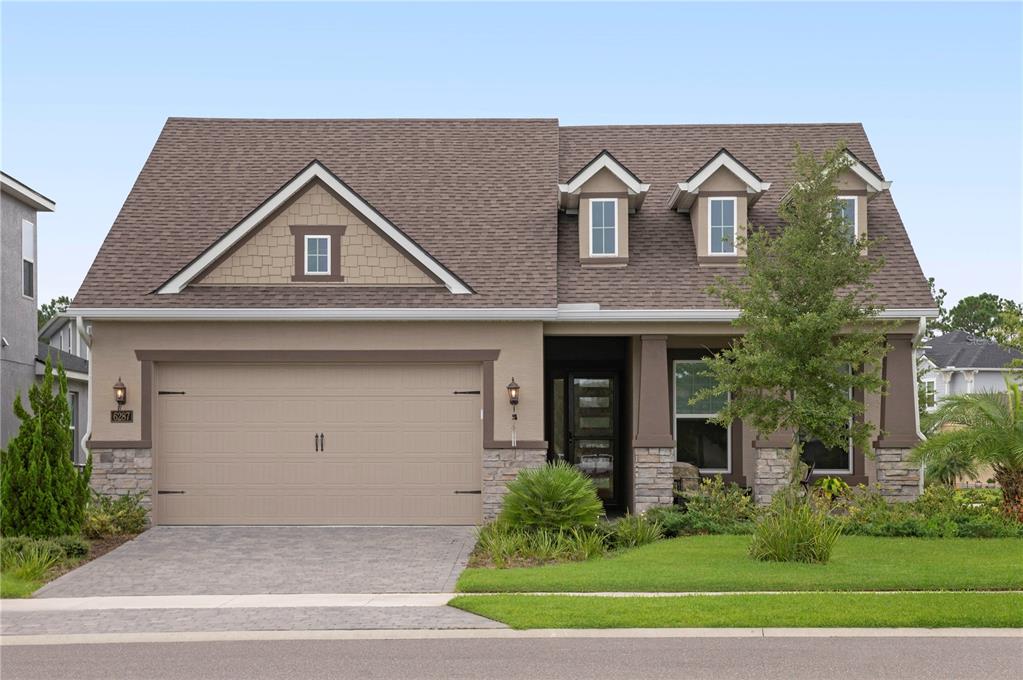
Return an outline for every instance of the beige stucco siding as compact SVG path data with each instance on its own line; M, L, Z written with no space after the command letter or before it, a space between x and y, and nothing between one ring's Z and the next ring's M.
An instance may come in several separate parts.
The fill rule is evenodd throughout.
M504 388L513 376L522 388L518 409L517 436L520 441L543 440L543 332L541 322L474 323L470 322L313 322L291 323L252 322L104 322L92 322L92 371L95 390L91 439L103 441L137 440L141 438L141 364L135 354L136 350L479 350L500 350L494 365L494 439L507 441L511 436L511 408ZM135 422L130 424L110 424L109 411L115 407L110 388L120 377L129 390L126 408L135 410ZM155 383L159 383L160 366L157 362Z
M863 236L868 234L867 196L865 192L867 188L866 183L860 178L850 171L846 170L841 173L836 183L837 194L842 195L844 191L856 192L857 204L858 236Z
M282 212L271 220L247 241L207 274L199 283L203 285L244 285L291 284L295 269L295 238L291 231L292 226L343 226L346 230L341 239L341 273L345 283L337 285L436 285L425 273L319 184L313 184Z
M745 237L747 231L748 215L748 198L746 192L746 185L725 168L721 168L701 185L699 194L690 209L690 216L697 248L698 256L711 256L709 244L709 199L708 192L726 192L736 198L736 227L737 237ZM736 250L740 256L745 254L745 246L739 245Z

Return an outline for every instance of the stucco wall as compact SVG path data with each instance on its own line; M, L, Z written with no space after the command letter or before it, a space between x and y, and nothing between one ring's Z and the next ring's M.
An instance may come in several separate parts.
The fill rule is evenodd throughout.
M712 256L709 249L709 198L706 192L725 192L734 193L736 199L736 231L737 237L746 235L748 219L748 201L745 184L725 168L721 168L703 183L700 188L701 193L694 202L690 209L690 217L694 232L698 256ZM736 250L740 256L745 254L745 248L740 246Z
M368 225L320 185L314 183L286 209L274 218L201 280L202 285L291 284L295 268L295 239L290 230L291 226L327 225L347 227L341 239L341 274L344 278L344 284L316 284L324 285L438 285Z
M494 438L507 441L511 436L511 411L505 387L513 376L521 388L521 400L518 406L517 438L521 441L543 440L543 362L542 324L538 322L477 323L467 322L336 322L332 323L212 322L92 322L92 365L95 399L92 439L104 441L138 440L141 436L141 363L136 359L135 350L175 349L318 350L361 350L498 349L500 354L494 365ZM133 424L111 424L108 412L115 407L110 388L119 377L128 389L126 408L136 410Z
M22 220L28 220L37 226L34 232L38 240L38 223L36 211L6 194L0 194L0 332L9 345L0 349L0 447L5 446L9 438L16 434L20 422L12 412L14 397L20 392L26 399L28 389L34 381L34 363L37 350L37 297L24 297L22 285ZM32 292L38 291L39 251L36 247L36 281Z
M603 169L581 186L580 191L584 196L580 199L578 217L579 221L580 259L590 259L590 225L591 221L590 200L585 194L603 194L610 198L617 198L616 222L617 226L617 258L625 258L629 256L629 225L628 198L624 195L627 190L626 186L608 170Z

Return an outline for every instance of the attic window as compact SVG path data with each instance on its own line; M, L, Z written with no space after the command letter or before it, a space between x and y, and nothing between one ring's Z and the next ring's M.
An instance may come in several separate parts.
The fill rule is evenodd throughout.
M592 199L590 203L591 217L590 256L617 256L617 199Z
M326 235L307 235L305 238L305 273L308 275L329 275L331 270L330 265L330 236Z
M841 196L837 198L839 205L839 212L848 226L850 234L850 239L854 241L859 236L859 230L857 208L857 198L854 196Z
M709 224L710 234L710 251L712 255L736 255L736 198L728 198L713 198L709 200L710 216Z

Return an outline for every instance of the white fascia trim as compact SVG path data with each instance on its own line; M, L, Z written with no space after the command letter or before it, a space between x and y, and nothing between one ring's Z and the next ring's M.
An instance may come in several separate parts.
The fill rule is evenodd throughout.
M637 322L712 322L731 321L738 318L738 311L732 309L600 309L598 305L580 304L567 304L554 308L257 308L250 309L228 308L74 308L68 312L88 320L150 321L202 321L206 320L241 321L371 321L375 320L416 321L492 320L497 321L557 321L580 322L586 321ZM887 320L897 319L916 320L922 316L937 317L937 310L923 309L886 309L878 317Z
M4 193L10 194L39 211L46 212L53 212L56 208L55 202L13 178L5 174L0 174L0 186L2 186Z
M607 169L626 186L631 194L642 194L649 190L650 184L638 182L625 168L606 153L602 153L576 176L570 183L558 185L561 193L573 194L579 191L583 185L602 169Z
M724 151L721 151L701 170L688 181L679 183L672 195L673 202L676 198L678 193L683 192L696 193L701 185L722 167L727 169L747 186L747 193L761 193L767 191L772 183L759 181L755 176Z
M878 192L889 189L893 182L883 180L870 170L861 162L847 152L846 156L851 163L848 169L855 174L866 183L869 191Z
M258 208L190 264L165 283L156 293L163 294L178 294L197 276L229 249L262 223L270 215L314 179L319 179L354 207L363 216L389 237L403 250L441 280L452 294L472 294L471 290L409 238L339 180L316 160L301 172Z
M235 321L358 321L391 320L398 321L511 320L532 320L553 321L556 317L556 310L548 308L251 308L182 308L178 309L156 308L75 308L72 313L91 320L148 321L210 321L214 320Z

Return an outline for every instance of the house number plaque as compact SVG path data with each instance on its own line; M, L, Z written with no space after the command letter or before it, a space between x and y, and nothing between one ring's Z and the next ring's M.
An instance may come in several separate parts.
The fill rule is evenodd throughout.
M117 411L115 410L110 412L112 423L133 423L133 410L123 410Z

